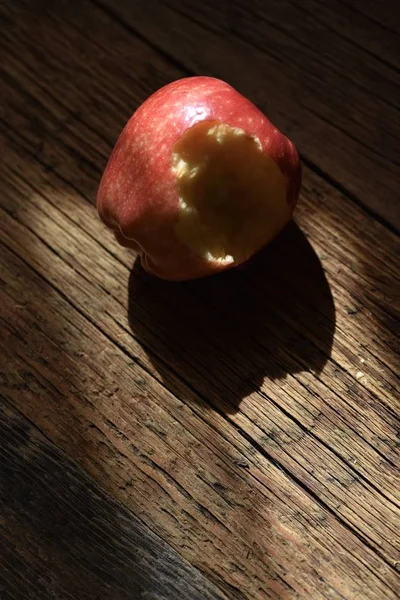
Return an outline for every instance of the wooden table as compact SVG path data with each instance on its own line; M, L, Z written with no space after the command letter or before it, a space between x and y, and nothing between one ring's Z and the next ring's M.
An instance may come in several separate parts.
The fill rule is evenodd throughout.
M102 599L219 599L390 600L400 594L399 367L399 243L400 81L399 2L367 0L193 1L125 0L1 0L2 64L0 255L0 599ZM130 252L117 246L96 215L95 191L113 144L129 116L150 93L173 79L200 73L221 77L252 99L300 149L304 170L302 193L294 223L246 269L187 284L166 283L144 275Z

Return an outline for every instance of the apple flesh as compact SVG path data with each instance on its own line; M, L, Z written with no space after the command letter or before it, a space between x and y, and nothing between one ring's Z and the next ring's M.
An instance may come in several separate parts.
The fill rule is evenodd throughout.
M190 77L172 83L162 88L145 101L132 116L123 130L112 153L102 178L97 197L98 212L104 223L114 230L117 239L122 245L133 248L141 254L142 264L147 271L165 279L178 280L194 279L242 264L278 235L290 219L298 198L301 180L300 161L294 145L250 102L225 82L209 77Z

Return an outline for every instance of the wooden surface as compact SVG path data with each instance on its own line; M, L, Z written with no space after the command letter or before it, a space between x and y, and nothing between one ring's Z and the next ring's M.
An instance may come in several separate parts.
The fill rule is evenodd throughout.
M0 489L2 504L2 536L0 543L3 570L0 587L0 598L16 597L33 598L116 598L121 599L144 598L161 599L188 597L200 600L222 600L225 596L203 576L143 525L140 521L103 491L98 485L52 444L20 413L1 399L0 404L0 428L2 444L0 451L2 474Z
M1 0L2 76L0 218L0 599L176 599L391 600L400 594L399 361L399 208L400 72L398 3L365 1L197 2L102 0L86 1ZM199 72L224 78L257 103L298 146L304 166L303 188L294 223L246 268L189 284L168 284L145 275L130 252L117 246L98 218L94 206L97 184L115 140L130 114L150 93L173 79Z

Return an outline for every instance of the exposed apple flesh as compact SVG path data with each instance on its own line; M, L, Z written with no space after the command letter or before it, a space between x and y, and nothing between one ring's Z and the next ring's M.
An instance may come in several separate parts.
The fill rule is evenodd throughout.
M196 278L241 264L274 238L291 218L300 188L300 163L294 145L275 128L257 108L227 84L214 78L194 77L174 82L155 93L136 111L121 134L104 173L98 193L98 210L104 222L115 230L118 241L139 251L145 269L163 278L178 280Z
M175 226L175 231L178 238L196 253L211 263L216 262L222 265L241 264L267 243L284 227L292 213L291 206L286 202L287 190L287 181L274 160L263 154L260 142L256 136L247 135L244 130L216 121L206 121L195 125L186 131L173 147L172 165L177 181L179 201L179 217Z

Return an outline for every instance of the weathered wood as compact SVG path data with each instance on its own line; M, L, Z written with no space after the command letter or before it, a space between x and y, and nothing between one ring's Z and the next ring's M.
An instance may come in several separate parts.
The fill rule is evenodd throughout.
M374 25L381 25L384 29L382 35L388 31L398 35L400 29L400 8L398 3L391 0L382 0L379 4L371 0L366 0L361 5L351 0L345 0L345 3L354 9L356 8L361 15L365 15Z
M25 282L25 296L29 307L40 305L43 312L35 311L25 326L26 310L19 306L13 321L3 294L2 302L7 320L16 327L5 339L13 359L6 367L3 387L8 396L44 428L48 434L83 463L109 490L139 511L142 518L155 522L155 526L204 568L212 557L213 569L226 571L250 597L258 591L269 596L267 584L283 590L275 581L281 560L286 578L299 577L294 588L306 592L315 586L314 575L304 582L308 570L321 569L319 576L329 581L318 583L317 597L324 597L324 590L338 586L345 597L352 597L353 556L342 557L349 545L358 558L356 572L362 571L362 580L374 585L371 595L384 593L391 597L390 591L371 581L370 566L390 583L390 571L340 526L320 504L316 504L265 458L235 430L230 431L225 420L202 409L200 414L217 427L217 432L206 428L193 415L191 409L167 395L137 368L132 370L132 359L139 360L133 353L121 363L120 353L97 337L95 331L73 313L69 315L68 305L63 307L64 323L57 307L60 301L51 289L37 289L38 282L26 273L21 276L14 260L10 266L14 277ZM332 491L338 484L337 477L349 486L332 460L325 475ZM268 437L264 436L263 448L269 452L284 442L278 431ZM226 525L235 537L247 534L238 547L224 532ZM332 550L335 546L334 581L328 567ZM247 482L247 470L234 468L234 463L241 465L243 460L249 467L250 482ZM271 582L264 563L267 555L274 574ZM214 544L221 544L221 534L227 541L222 556ZM299 552L309 564L298 569L297 558ZM321 538L316 559L316 540L309 539L310 532ZM190 399L191 395L181 383L181 397ZM256 567L258 582L247 581ZM199 556L203 543L208 549L208 556ZM271 558L270 535L277 558ZM267 517L268 537L262 524ZM35 300L27 293L27 289L39 297ZM205 532L212 526L211 541ZM285 434L292 438L293 425ZM23 340L15 341L17 332ZM46 336L56 340L51 345ZM250 552L251 564L245 562ZM343 570L337 564L344 560ZM61 331L57 336L57 320ZM263 506L270 506L267 515ZM368 568L362 566L363 556Z
M336 1L318 3L314 0L307 0L306 3L295 2L303 9L310 19L323 25L323 31L332 30L352 44L361 48L378 60L395 69L400 69L400 59L398 47L398 42L400 16L399 5L391 0L389 0L391 17L390 22L393 29L378 24L362 11L366 6L366 2L361 5L357 2L352 0L347 4L344 0L339 0L340 6ZM353 72L355 77L358 77L357 68L365 68L360 60ZM379 11L382 16L384 2L380 2ZM343 60L342 64L344 68L348 68L347 60ZM325 44L325 50L329 52L329 45ZM312 44L315 40L314 36L309 39ZM349 51L351 58L353 53ZM390 101L391 97L386 99Z
M26 19L39 4L5 5L7 15L3 120L0 125L5 146L0 215L0 326L5 342L0 392L110 493L217 584L229 598L395 598L399 590L399 484L398 311L399 305L398 238L320 176L318 170L305 166L303 192L294 225L248 267L220 278L178 285L155 281L133 265L134 255L116 246L96 216L93 201L100 174L119 129L135 106L155 88L184 73L177 62L164 57L131 31L131 22L122 24L96 4L48 3L36 25ZM366 181L376 186L376 172Z
M0 397L0 498L1 506L0 529L0 598L29 599L75 599L109 598L115 600L148 598L154 600L165 600L175 598L222 600L225 596L146 527L134 516L109 496L73 462L44 438L32 424Z

